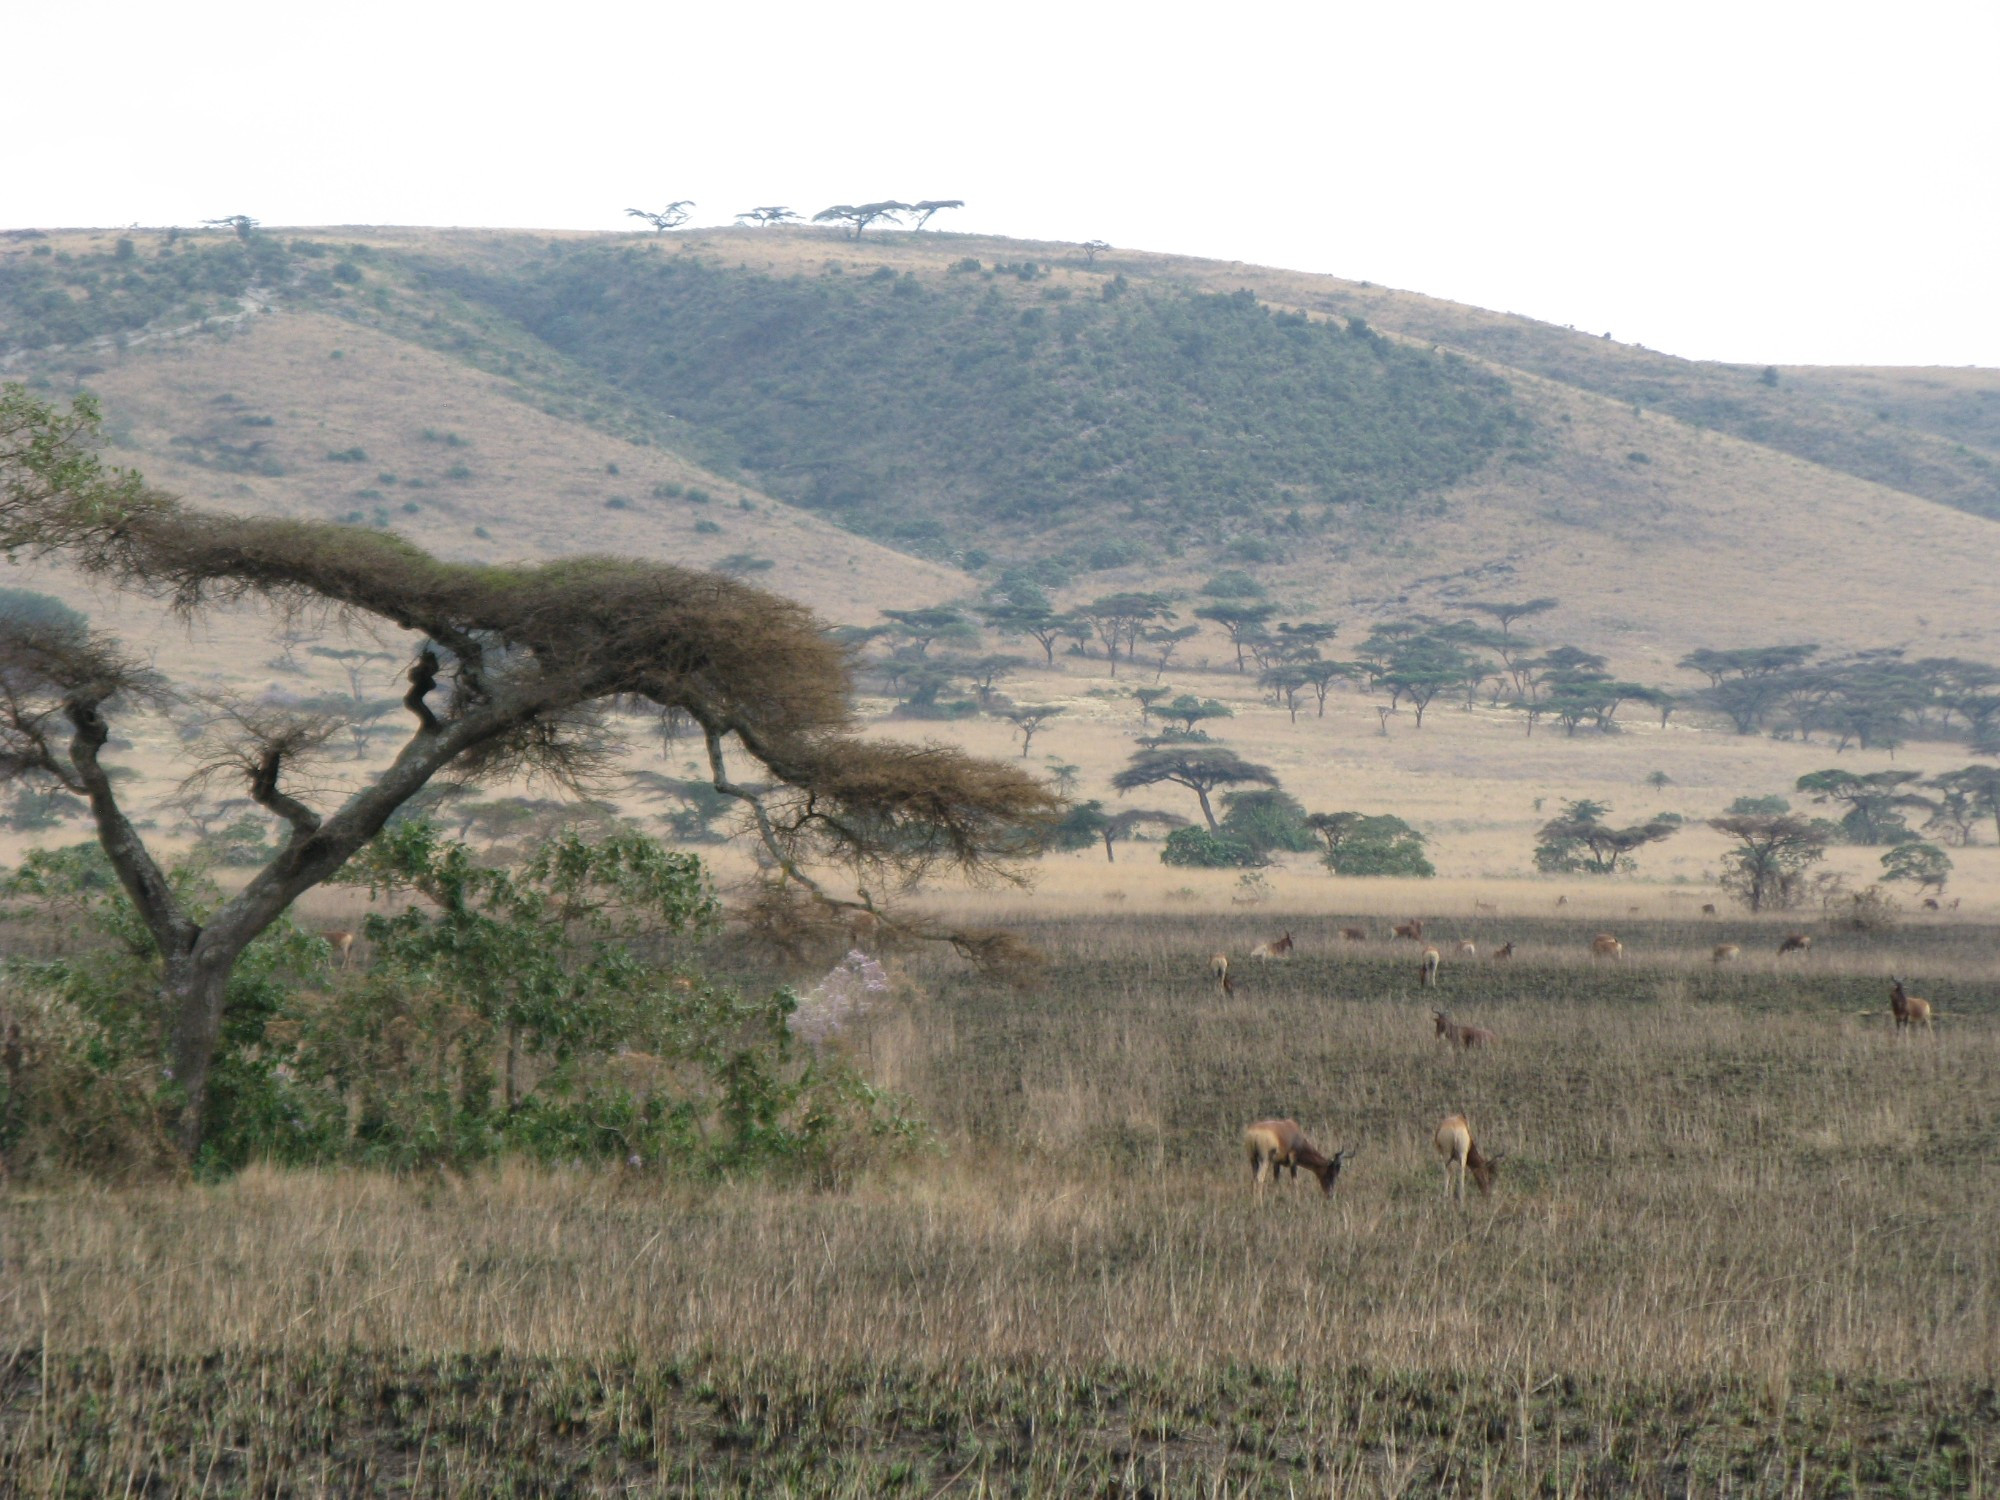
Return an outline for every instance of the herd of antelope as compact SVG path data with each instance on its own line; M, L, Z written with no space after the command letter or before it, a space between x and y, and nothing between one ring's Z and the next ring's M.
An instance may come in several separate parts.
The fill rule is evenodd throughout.
M1257 1193L1288 1167L1295 1180L1301 1166L1318 1178L1323 1193L1331 1198L1344 1164L1355 1155L1355 1148L1337 1149L1330 1157L1317 1148L1293 1119L1266 1119L1247 1126L1243 1137ZM1443 1167L1446 1199L1464 1201L1468 1175L1484 1196L1492 1194L1502 1153L1487 1154L1480 1150L1466 1116L1454 1112L1439 1123L1432 1140ZM1500 1039L1492 1029L1460 1021L1442 1008L1432 1010L1434 1037L1456 1053L1491 1047ZM1931 1035L1934 1008L1927 999L1909 994L1900 976L1891 980L1889 1013L1899 1036L1919 1030ZM1439 946L1427 945L1421 951L1417 979L1421 989L1437 989L1444 956ZM1289 929L1279 937L1260 942L1248 950L1252 960L1289 959L1297 945ZM1623 963L1624 943L1613 933L1597 933L1590 942L1590 959ZM1227 953L1215 953L1209 968L1222 994L1232 997L1237 993ZM1775 949L1778 956L1811 954L1812 938L1808 933L1787 933ZM1393 924L1391 941L1425 942L1422 919ZM1742 946L1734 942L1715 945L1710 962L1719 965L1740 959ZM1349 925L1339 930L1343 943L1368 942L1368 929ZM1471 940L1458 940L1453 947L1459 957L1477 959L1480 948ZM1490 950L1489 961L1502 962L1514 957L1513 941ZM1703 914L1713 914L1714 907L1704 905ZM1494 909L1480 902L1482 913Z

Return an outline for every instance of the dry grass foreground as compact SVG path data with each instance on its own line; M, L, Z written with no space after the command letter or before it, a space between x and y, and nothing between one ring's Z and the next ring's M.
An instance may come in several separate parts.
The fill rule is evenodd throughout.
M1907 929L1791 968L1703 969L1686 956L1719 936L1714 925L1657 923L1629 934L1627 963L1591 965L1579 923L1529 925L1514 965L1448 964L1439 992L1419 992L1409 944L1338 945L1336 921L1281 914L1301 943L1289 964L1244 965L1237 999L1215 997L1204 958L1244 939L1240 917L1047 921L1033 932L1053 958L1042 989L1002 992L919 954L902 960L928 997L880 1015L849 1043L879 1082L908 1091L939 1128L946 1154L909 1172L821 1195L747 1183L699 1193L633 1173L502 1172L457 1181L253 1172L223 1186L15 1195L0 1209L0 1344L17 1352L0 1393L0 1480L21 1492L115 1493L129 1474L158 1489L318 1493L402 1484L419 1493L641 1491L821 1494L1978 1493L2000 1476L2000 1180L1992 1171L2000 1055L1991 928ZM1255 1202L1237 1140L1246 1120L1293 1113L1323 1146L1361 1145L1331 1206L1306 1182ZM1494 1199L1449 1206L1427 1138L1445 1111L1465 1110L1488 1149L1509 1152ZM1891 966L1940 1006L1936 1038L1898 1042L1879 1013ZM1452 1057L1429 1034L1434 1001L1500 1034L1490 1053Z

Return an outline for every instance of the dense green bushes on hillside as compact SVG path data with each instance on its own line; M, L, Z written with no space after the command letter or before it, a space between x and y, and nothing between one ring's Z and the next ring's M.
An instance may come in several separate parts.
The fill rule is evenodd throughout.
M1120 296L1078 297L1057 286L1028 304L987 277L954 276L936 284L889 272L780 279L629 248L562 251L525 274L505 278L432 268L450 288L507 313L552 346L686 422L721 436L767 491L838 516L856 529L937 551L989 536L996 523L1015 531L1114 521L1149 542L1218 541L1273 529L1314 530L1344 507L1396 508L1459 480L1526 433L1505 384L1456 359L1395 345L1358 322L1343 326L1269 311L1247 292L1224 296L1133 289Z
M184 240L145 254L120 249L98 254L15 254L0 260L0 353L72 345L99 337L133 333L161 319L195 320L221 312L236 312L235 300L256 284L275 286L288 280L292 254L282 242L263 236L225 242Z

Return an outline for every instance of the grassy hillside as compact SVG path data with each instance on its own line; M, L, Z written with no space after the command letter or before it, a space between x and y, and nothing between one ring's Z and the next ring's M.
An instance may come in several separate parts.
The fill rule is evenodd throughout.
M417 230L340 230L234 237L72 233L0 242L0 373L100 391L124 459L205 500L391 525L453 555L488 557L598 548L732 564L845 619L974 590L1025 558L1070 600L1133 587L1191 592L1219 568L1247 568L1292 611L1356 622L1506 593L1561 596L1560 635L1657 675L1688 649L1785 638L1973 656L2000 650L1987 573L1994 523L1978 514L2000 379L1980 371L1777 371L1697 365L1545 325L1331 277L1149 254L935 234L843 238L797 228L646 237Z
M559 251L526 275L445 275L441 284L504 311L548 344L682 420L727 439L732 456L769 490L874 534L953 548L1102 526L1110 511L1126 544L1173 554L1191 542L1226 543L1242 532L1322 532L1351 508L1396 509L1465 477L1528 432L1502 381L1454 359L1394 344L1365 328L1270 312L1249 291L1215 296L1104 279L1082 296L1033 261L995 264L966 256L939 278L881 265L869 273L769 276L652 246Z

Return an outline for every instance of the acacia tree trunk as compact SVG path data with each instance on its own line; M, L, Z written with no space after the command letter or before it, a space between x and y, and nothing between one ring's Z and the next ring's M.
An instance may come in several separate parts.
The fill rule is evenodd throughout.
M209 1073L221 1036L228 983L241 949L203 952L199 942L193 952L173 955L166 960L160 993L167 1014L169 1079L178 1098L172 1133L184 1159L192 1165L202 1143Z

